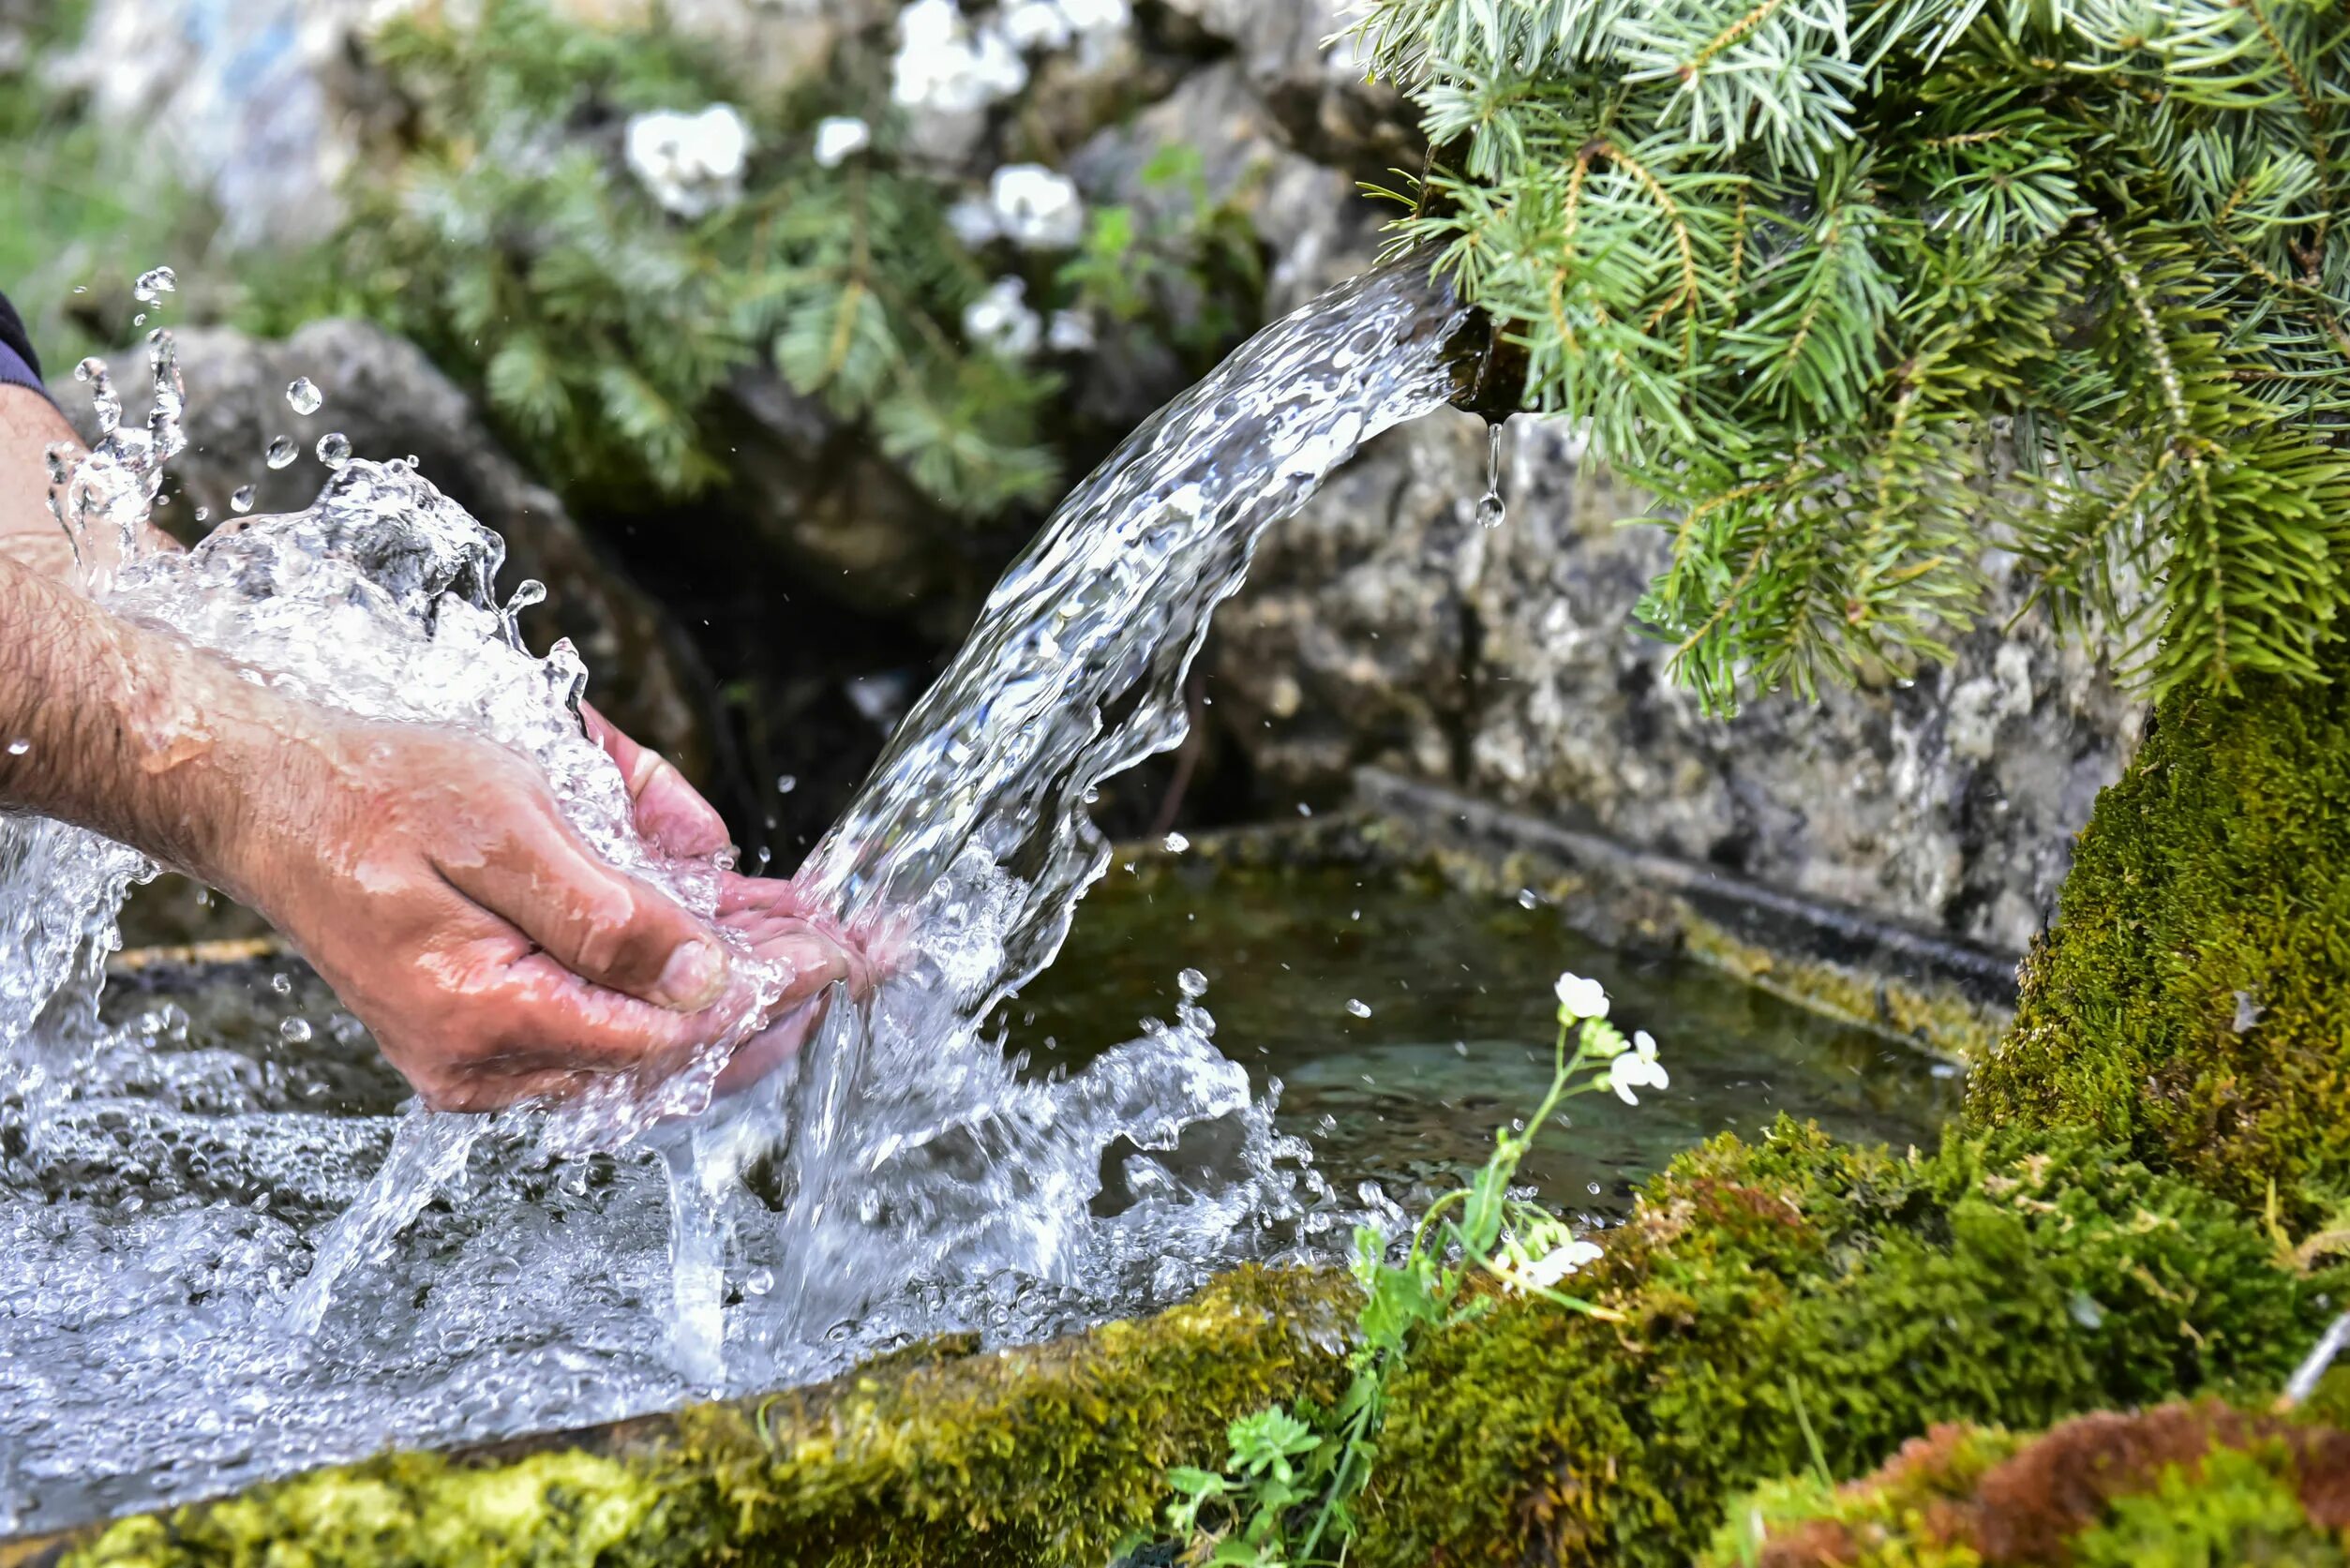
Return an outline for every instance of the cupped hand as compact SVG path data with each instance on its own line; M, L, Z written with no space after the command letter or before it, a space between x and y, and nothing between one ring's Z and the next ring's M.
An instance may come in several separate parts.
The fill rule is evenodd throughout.
M756 1000L711 927L666 894L603 861L562 818L539 770L523 758L484 740L426 727L335 720L306 726L242 814L223 883L283 931L376 1038L385 1055L436 1109L479 1111L576 1090L590 1075L681 1066L696 1047L740 1031ZM676 812L669 831L687 833L689 813Z

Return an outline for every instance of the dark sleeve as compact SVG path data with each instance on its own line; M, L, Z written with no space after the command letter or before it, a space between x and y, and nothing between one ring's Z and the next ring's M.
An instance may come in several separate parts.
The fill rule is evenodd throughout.
M5 295L0 293L0 384L17 384L46 392L38 359L21 319Z

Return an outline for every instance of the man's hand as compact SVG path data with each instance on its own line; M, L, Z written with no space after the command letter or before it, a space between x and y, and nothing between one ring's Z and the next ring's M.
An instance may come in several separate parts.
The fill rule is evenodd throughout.
M561 1096L592 1073L672 1067L741 1023L754 998L731 980L727 949L704 922L663 893L604 862L562 819L539 772L526 761L483 740L406 725L337 723L292 741L271 763L279 773L265 813L247 813L213 877L286 933L428 1101L442 1110L489 1110L525 1098Z

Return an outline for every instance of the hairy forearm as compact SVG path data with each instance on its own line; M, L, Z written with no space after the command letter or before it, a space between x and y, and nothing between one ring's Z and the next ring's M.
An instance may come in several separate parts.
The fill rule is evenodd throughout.
M234 781L280 724L274 722L280 701L171 635L125 622L49 575L0 558L0 809L32 812L77 823L130 844L169 865L223 884L234 875L228 852L251 804Z

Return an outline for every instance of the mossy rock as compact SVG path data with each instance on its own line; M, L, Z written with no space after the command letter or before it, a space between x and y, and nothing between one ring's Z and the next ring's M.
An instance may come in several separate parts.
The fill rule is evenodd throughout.
M1513 1299L1422 1346L1398 1380L1363 1537L1349 1561L1375 1565L1470 1560L1539 1563L1682 1564L1707 1542L1731 1495L1807 1463L1806 1423L1834 1475L1858 1474L1935 1423L1965 1419L2034 1427L2077 1411L2211 1390L2273 1391L2326 1321L2350 1275L2306 1277L2284 1265L2256 1219L2183 1178L2156 1172L2099 1140L2074 1133L1984 1138L1954 1133L1932 1155L1856 1149L1785 1121L1759 1145L1721 1139L1684 1157L1648 1188L1584 1290L1613 1316L1591 1319Z
M2102 796L2062 890L2058 921L2028 959L2015 1027L1970 1080L1968 1113L1978 1124L2090 1127L2245 1203L2262 1203L2273 1180L2291 1214L2314 1218L2350 1187L2350 680L2293 688L2249 679L2241 696L2182 691L2158 705L2149 736L2125 776Z
M1959 1424L1943 1425L1908 1443L1878 1472L1837 1488L1808 1476L1767 1486L1736 1505L1699 1568L2205 1568L2217 1562L2324 1568L2350 1561L2350 1431L2206 1400L2075 1417L2037 1437Z

